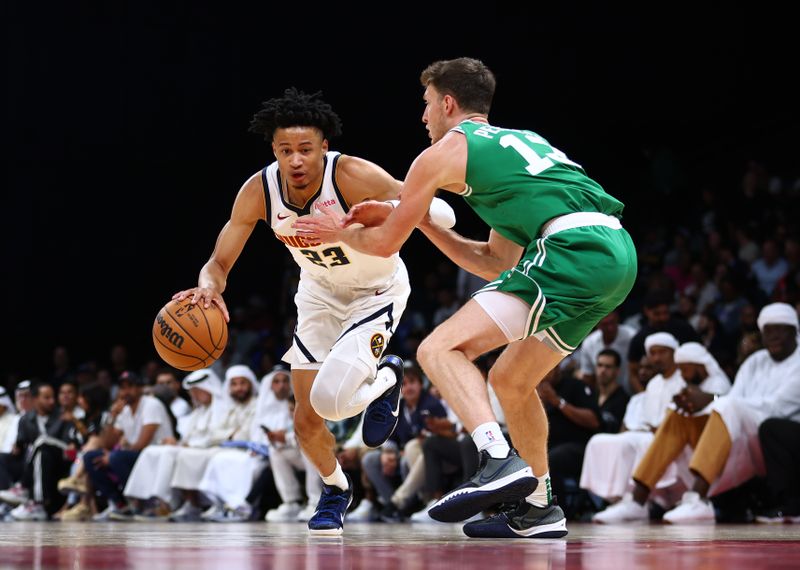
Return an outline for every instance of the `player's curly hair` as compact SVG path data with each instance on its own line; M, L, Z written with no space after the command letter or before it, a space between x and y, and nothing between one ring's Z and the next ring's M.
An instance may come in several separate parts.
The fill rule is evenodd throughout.
M262 103L262 108L253 117L248 130L254 133L263 135L266 142L272 142L275 129L294 127L315 127L321 130L326 140L341 134L341 121L339 117L332 109L330 105L321 99L322 92L307 94L294 87L285 89L283 97L270 99Z

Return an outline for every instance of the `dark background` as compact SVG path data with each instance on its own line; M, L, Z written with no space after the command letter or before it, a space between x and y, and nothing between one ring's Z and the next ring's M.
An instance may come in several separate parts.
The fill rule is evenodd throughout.
M375 161L399 179L429 140L420 121L422 106L419 72L434 60L466 55L484 60L499 80L491 120L496 124L537 131L579 163L610 192L626 202L625 223L635 235L651 223L678 223L701 187L736 192L747 160L756 157L784 175L799 175L797 99L798 49L791 18L764 5L715 2L701 7L671 3L632 12L606 3L485 7L472 13L462 4L423 5L380 3L356 12L339 5L180 2L174 3L106 2L68 4L3 3L2 192L3 335L0 372L25 377L47 371L54 345L68 345L74 363L105 356L113 343L128 344L134 363L153 356L149 330L156 312L176 290L193 286L243 181L273 158L265 142L245 131L261 100L280 95L291 84L308 91L321 90L343 119L344 133L331 147ZM226 299L231 306L256 291L270 298L288 256L262 225L251 239L230 278ZM439 253L416 236L402 250L412 275ZM447 199L458 208L460 232L482 236L488 232L455 199ZM665 161L680 168L660 170Z

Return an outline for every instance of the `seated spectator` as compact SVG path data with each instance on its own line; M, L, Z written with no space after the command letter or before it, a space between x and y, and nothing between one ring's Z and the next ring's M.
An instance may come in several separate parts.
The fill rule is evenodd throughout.
M699 340L698 334L690 324L684 320L675 317L670 314L670 306L673 300L670 294L666 291L657 289L648 292L645 298L643 311L647 322L631 340L627 356L628 363L631 393L638 393L644 389L637 384L637 371L638 363L642 356L646 354L645 339L650 335L657 332L666 332L670 334L680 343Z
M652 445L637 467L633 477L636 482L635 501L641 505L668 468L688 444L693 450L686 478L693 479L691 490L685 493L679 505L664 515L665 522L677 523L715 520L714 508L707 498L737 486L755 476L765 476L764 462L758 437L759 425L769 417L792 419L800 419L800 352L797 341L798 317L793 307L783 303L774 303L761 309L758 320L766 348L755 353L745 361L737 374L733 387L727 394L716 399L698 392L678 405L685 414L671 413L657 433Z
M57 407L53 388L47 384L36 383L30 388L35 407L20 419L15 445L9 454L0 454L0 489L0 501L18 506L9 512L13 519L23 521L46 520L60 508L65 498L58 492L57 481L68 473L70 461L64 452L75 449L75 425L61 418L61 412ZM17 481L13 488L8 486Z
M137 459L143 449L152 443L159 443L167 439L175 439L170 417L166 408L157 398L144 394L144 380L133 372L125 371L119 378L119 398L111 407L109 421L101 436L103 440L102 448L86 452L83 457L84 466L92 486L108 503L107 508L93 518L97 520L110 520L112 514L120 515L124 519L131 514L131 508L123 496L122 491Z
M759 426L759 439L763 452L770 503L756 514L755 521L763 523L800 523L800 488L797 483L800 479L800 423L796 420L784 418L768 418Z
M580 379L595 388L597 373L596 369L597 359L601 351L608 349L613 349L620 355L628 355L631 341L637 333L636 329L628 325L620 324L619 311L613 311L599 322L595 331L589 334L580 345ZM620 369L617 383L628 393L632 393L628 378L629 371L627 366Z
M74 421L80 443L80 448L70 470L70 476L58 481L58 491L69 494L63 511L53 516L63 521L80 521L87 520L96 513L93 497L83 462L83 455L87 452L102 448L103 444L101 433L108 422L109 414L108 410L110 398L109 390L98 382L81 385L78 401L80 406L85 412L84 418Z
M595 368L596 372L596 381L601 424L598 430L605 433L619 433L629 399L627 394L617 380L627 368L622 366L621 354L613 349L608 348L603 350L597 355Z
M383 511L379 517L386 522L399 522L411 515L417 515L427 521L433 521L427 514L427 509L419 510L424 505L423 496L428 479L428 472L426 458L430 456L430 448L427 456L425 450L426 446L431 446L440 450L446 447L456 446L456 453L459 453L459 445L456 438L463 428L455 413L446 405L435 385L427 389L428 396L439 401L446 412L446 417L432 416L429 410L422 410L423 426L418 436L405 444L401 458L401 470L405 475L393 494L391 500L391 506ZM423 372L414 362L405 361L406 374L417 375L422 382ZM477 449L473 445L469 452L475 456L474 466L477 470ZM439 466L434 464L431 469L432 474L436 472Z
M151 505L146 509L135 508L136 514L145 519L166 519L172 507L172 489L171 484L177 455L182 447L203 448L209 445L213 431L221 422L227 410L227 403L222 397L222 383L217 375L211 369L205 368L190 373L184 380L184 386L188 389L195 404L195 408L190 413L184 423L184 432L179 442L172 438L165 438L160 443L147 446L138 457L122 494L132 502L139 501L150 501Z
M11 422L6 432L4 440L0 440L0 453L10 453L16 441L19 421L25 414L33 409L33 399L31 393L32 382L29 380L23 380L16 385L14 396L15 396L16 414Z
M229 396L231 402L220 424L212 431L206 447L201 448L181 447L177 455L170 486L181 494L181 506L169 516L170 520L180 522L201 521L201 515L204 510L199 488L207 467L212 458L223 449L220 445L226 442L247 441L251 430L258 400L259 385L255 375L250 368L244 365L235 365L228 368L225 374L225 382L222 393Z
M8 433L19 420L16 413L16 410L9 394L5 388L0 385L0 443L4 442ZM5 453L10 451L10 447L8 450L4 449L0 449L0 453Z
M646 450L653 438L653 433L662 420L672 399L685 385L684 381L674 361L674 354L679 342L670 333L660 332L648 336L645 342L647 354L657 374L648 382L643 396L631 398L623 422L624 431L617 434L595 434L586 445L579 486L610 502L614 502L623 496L630 489L630 478L637 461Z
M71 378L64 380L58 390L58 403L65 420L75 423L76 420L81 420L85 417L85 412L80 406L78 402L78 395L79 395L77 382Z
M420 441L416 441L425 428L425 416L446 417L446 412L440 401L424 390L421 373L417 368L411 367L404 370L398 425L390 439L394 444L384 445L383 449L369 452L363 457L362 466L367 478L377 492L379 501L382 505L381 517L390 520L398 520L412 513L400 512L397 505L392 502L392 497L410 468L415 464L421 454ZM408 455L403 470L407 472L402 474L399 458L400 452L405 450ZM424 471L421 478L419 470L414 473L415 483L420 489L424 480ZM398 459L394 460L395 451Z
M730 380L710 353L699 343L690 342L681 345L675 353L675 361L687 385L673 397L673 402L653 441L641 461L645 461L659 443L659 435L670 423L674 414L685 416L702 415L709 404L730 390ZM649 519L649 511L645 505L649 492L644 492L634 473L634 489L632 494L626 494L624 499L594 517L595 522L614 523ZM657 482L658 496L654 499L664 508L669 508L674 505L674 497L686 488L680 478L681 464L675 464L669 473L662 476Z
M554 367L536 388L545 410L550 428L550 435L548 439L548 460L551 474L546 474L544 478L550 477L551 486L550 493L564 500L566 496L565 480L570 478L579 479L586 445L591 436L599 430L601 425L600 412L596 396L591 387L571 376L563 377L559 367ZM573 514L564 503L566 517L571 518ZM552 503L552 497L547 497L548 503Z
M170 409L173 415L178 420L180 428L181 418L186 417L192 411L192 407L185 397L181 390L181 384L179 381L177 373L173 370L168 368L162 368L156 373L155 380L155 386L163 386L167 388L170 395L169 402ZM214 377L219 381L219 375Z

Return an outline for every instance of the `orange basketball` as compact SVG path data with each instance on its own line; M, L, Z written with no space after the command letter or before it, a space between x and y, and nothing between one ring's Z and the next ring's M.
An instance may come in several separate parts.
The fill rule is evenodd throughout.
M210 366L220 357L226 347L228 336L227 324L222 312L214 303L206 309L200 304L191 304L188 297L182 301L171 300L159 311L153 325L152 334L155 347L161 358L172 367L186 371L191 371Z

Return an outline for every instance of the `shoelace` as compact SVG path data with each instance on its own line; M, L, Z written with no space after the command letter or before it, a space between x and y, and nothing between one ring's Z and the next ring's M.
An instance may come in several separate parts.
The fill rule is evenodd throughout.
M333 518L337 518L341 517L340 509L338 508L337 503L346 503L346 497L342 494L323 494L318 505L316 513L320 515L327 515Z

